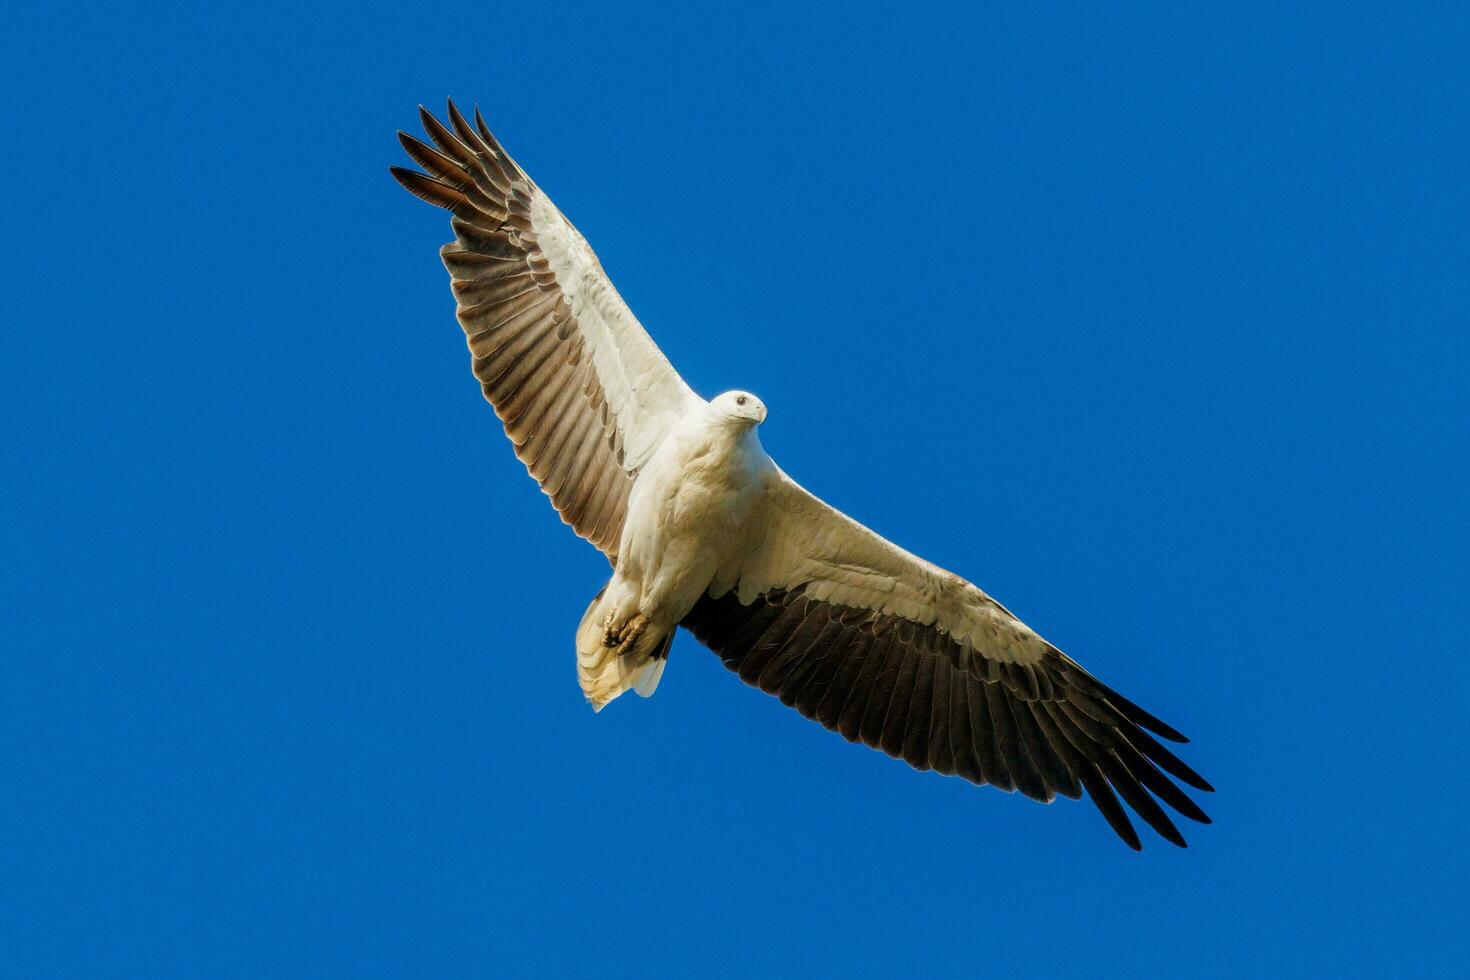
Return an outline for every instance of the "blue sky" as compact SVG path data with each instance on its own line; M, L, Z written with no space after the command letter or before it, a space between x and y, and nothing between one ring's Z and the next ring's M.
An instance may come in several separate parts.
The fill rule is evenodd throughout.
M29 975L898 975L1448 974L1464 970L1465 760L1470 193L1467 14L1451 5L1241 5L1216 12L1135 6L741 4L709 9L420 3L21 9L10 16L0 72L13 109L5 140L0 503L0 946ZM448 225L392 183L396 130L448 95L481 105L505 144L586 234L637 314L699 392L749 387L771 407L764 445L800 482L896 541L974 580L1103 678L1194 738L1184 756L1219 787L1188 849L1122 847L1088 803L1039 804L924 773L844 742L739 682L686 635L656 697L591 714L576 687L570 638L607 565L561 526L512 455L472 379L437 251Z

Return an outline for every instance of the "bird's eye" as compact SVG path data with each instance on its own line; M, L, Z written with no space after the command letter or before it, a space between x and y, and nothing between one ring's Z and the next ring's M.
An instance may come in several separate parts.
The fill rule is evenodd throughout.
M739 396L736 400L737 405L742 406L746 405L747 399L745 396Z

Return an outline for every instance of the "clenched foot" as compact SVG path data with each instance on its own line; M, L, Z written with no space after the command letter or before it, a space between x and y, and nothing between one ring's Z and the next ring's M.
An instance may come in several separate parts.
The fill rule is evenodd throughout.
M637 613L625 623L617 638L617 646L622 647L632 644L644 631L648 624L648 619L643 613Z

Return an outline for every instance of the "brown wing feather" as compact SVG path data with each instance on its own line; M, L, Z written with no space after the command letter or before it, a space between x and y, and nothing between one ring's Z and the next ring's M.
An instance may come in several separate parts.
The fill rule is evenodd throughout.
M400 132L403 149L427 174L391 167L394 178L418 197L453 213L456 240L440 250L458 303L458 318L472 354L472 367L523 463L573 529L614 560L621 535L628 494L637 471L626 468L617 419L602 409L607 400L594 370L578 370L584 341L570 306L539 246L529 211L534 185L496 142L477 115L478 131L449 103L450 128L421 108L423 126L433 145Z

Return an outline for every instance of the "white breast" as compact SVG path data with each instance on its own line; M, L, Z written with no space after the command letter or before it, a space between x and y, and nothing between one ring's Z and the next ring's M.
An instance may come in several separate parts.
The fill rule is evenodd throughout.
M746 553L753 527L758 524L766 475L774 469L751 428L733 426L704 412L696 412L678 425L640 473L629 498L628 516L619 549L618 576L639 583L640 609L655 610L677 622L722 569L737 565Z

